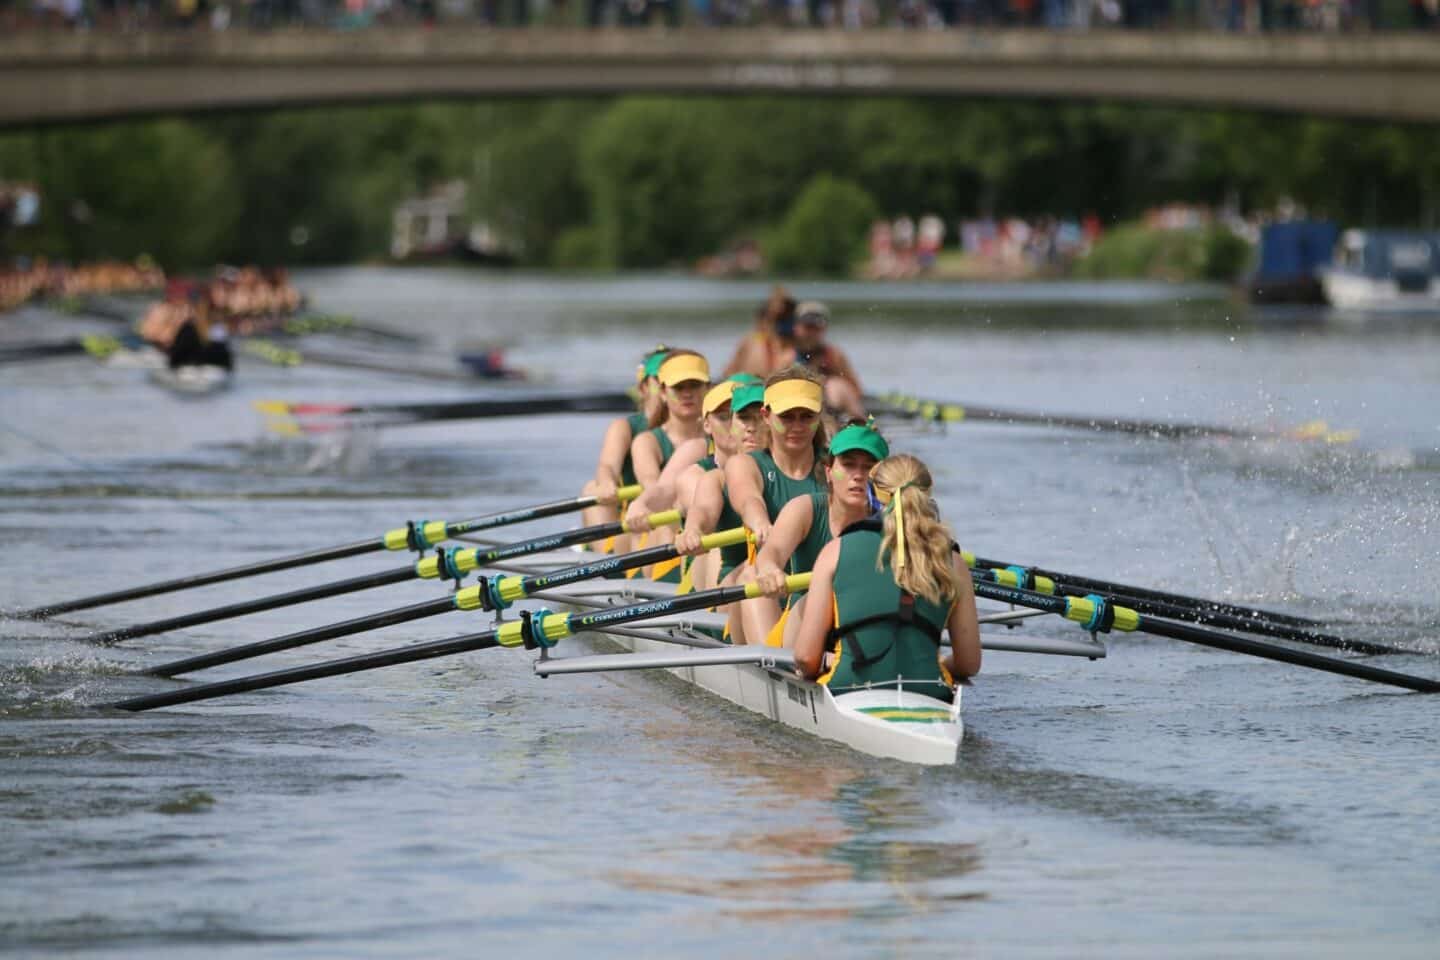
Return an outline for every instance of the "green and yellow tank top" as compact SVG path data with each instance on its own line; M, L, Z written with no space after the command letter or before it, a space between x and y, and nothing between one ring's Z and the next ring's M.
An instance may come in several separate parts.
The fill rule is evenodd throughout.
M661 453L661 465L662 469L669 461L673 455L675 450L675 445L662 426L653 428L649 432L657 439Z
M773 523L781 510L791 499L815 493L825 493L825 487L812 473L801 479L793 479L779 469L769 451L759 450L747 454L755 460L762 479L762 491L769 518Z
M632 440L648 428L649 418L642 412L637 412L627 416L626 421L630 428ZM634 471L632 459L627 444L627 451L621 469L621 479L624 486L634 485L637 481Z
M953 700L952 688L943 673L938 658L942 634L949 615L949 605L942 606L903 592L895 582L888 556L878 570L876 563L882 540L879 524L872 521L850 526L840 538L840 553L834 578L835 626L830 635L839 659L823 682L836 694L869 686L900 687L947 701Z

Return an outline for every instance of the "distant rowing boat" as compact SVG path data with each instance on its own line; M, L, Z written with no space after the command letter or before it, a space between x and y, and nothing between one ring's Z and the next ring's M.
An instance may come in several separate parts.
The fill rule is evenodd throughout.
M180 395L193 396L202 396L217 392L230 386L232 375L231 371L223 367L212 365L186 365L174 368L167 366L149 370L148 377L152 382Z

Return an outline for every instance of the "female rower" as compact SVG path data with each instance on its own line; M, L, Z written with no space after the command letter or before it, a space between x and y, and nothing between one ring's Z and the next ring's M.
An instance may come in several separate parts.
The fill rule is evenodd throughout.
M636 371L637 388L640 409L635 413L613 420L607 428L594 476L582 489L582 495L595 497L598 505L587 508L582 515L582 523L589 525L615 521L619 516L616 492L618 487L636 483L630 449L634 438L644 431L660 425L666 415L657 375L659 367L668 353L668 348L662 344L645 355Z
M805 605L804 592L789 594L782 609L778 599L784 595L785 575L810 572L822 548L852 525L871 515L870 471L890 454L887 442L869 423L848 425L837 433L828 447L827 490L790 500L779 512L766 545L758 551L752 575L766 595L740 602L743 637L772 646L793 646ZM742 574L741 582L751 578Z
M852 527L822 549L814 566L807 604L795 645L796 666L803 676L825 684L835 693L873 687L899 687L947 701L953 699L953 683L980 672L981 651L972 582L932 497L932 477L923 463L910 455L899 455L882 460L871 473L876 499L883 505L881 513ZM940 657L942 631L949 631L949 656Z
M773 375L765 382L763 415L768 435L768 448L730 459L724 469L724 499L752 535L757 550L763 548L770 535L772 524L788 501L824 490L822 461L827 445L820 417L824 391L815 373L794 365ZM683 552L699 552L699 535L717 528L722 506L713 483L702 503L697 496L696 510L676 548ZM746 638L741 620L732 606L729 627L734 643L760 642L764 637ZM739 582L744 567L731 570L720 582L727 586Z
M670 350L659 366L656 375L661 387L660 394L665 411L660 423L640 433L632 440L630 454L637 482L647 487L656 483L666 465L674 458L677 448L691 440L704 440L704 431L701 423L703 398L709 387L710 375L708 364L703 356L691 350ZM694 462L704 454L702 446L686 448L689 462Z
M708 440L690 442L679 450L662 472L659 481L645 490L631 505L626 515L627 524L632 531L649 529L647 518L651 513L674 506L686 516L692 516L697 492L709 474L719 478L724 465L732 456L760 448L760 430L753 428L737 427L732 401L753 404L753 422L759 423L759 405L764 395L758 379L746 374L736 374L707 391L702 405L704 413L702 424ZM681 579L695 589L708 589L716 585L721 559L712 552L696 558L688 565L689 576ZM740 545L738 562L745 562L746 548ZM731 525L740 526L737 517ZM696 456L703 449L704 456ZM741 391L751 388L748 394Z
M741 373L727 378L711 388L702 399L702 427L705 437L688 441L676 448L675 453L662 471L658 481L646 487L644 491L630 506L626 513L627 523L632 530L648 529L644 519L652 513L674 507L688 515L691 510L695 489L705 474L722 466L741 446L741 434L733 429L732 393L740 387L759 385L759 378Z
M691 350L671 350L657 371L666 415L662 424L639 434L632 443L631 456L637 480L645 489L659 484L667 466L673 466L672 476L703 457L705 449L702 421L704 396L709 386L709 367L704 357ZM643 575L651 579L679 583L682 576L681 561L678 557L643 569L633 569L628 576ZM615 552L671 543L674 538L673 528L666 526L615 545Z
M735 449L719 468L705 473L697 479L686 516L685 528L676 540L677 552L692 557L701 552L701 536L708 532L732 529L744 525L729 499L726 483L726 466L740 457L767 449L770 431L764 416L765 387L759 383L745 383L732 390L730 428ZM698 565L693 581L696 589L709 589L721 583L732 586L738 579L737 569L748 563L750 549L746 543L720 548Z

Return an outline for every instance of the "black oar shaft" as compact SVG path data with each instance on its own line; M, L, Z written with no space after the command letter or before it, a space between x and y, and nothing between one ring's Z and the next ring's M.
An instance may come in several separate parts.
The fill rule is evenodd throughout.
M1212 612L1201 607L1160 602L1109 590L1094 590L1055 580L1055 592L1068 596L1083 596L1092 592L1102 593L1107 600L1129 607L1143 614L1285 639L1343 651L1372 655L1404 654L1410 652L1395 647L1296 627L1291 627L1261 619L1228 615L1222 612Z
M435 615L462 608L454 596L426 602L332 624L163 664L143 672L159 676L171 676L284 650ZM551 537L523 541L476 555L481 567L498 559L535 553L570 543L584 542L624 530L621 523L613 522L579 529ZM674 557L673 547L663 545L646 551L615 556L603 569L626 569Z
M273 595L188 614L111 630L79 638L83 642L105 645L120 641L218 621L396 583L415 578L416 574L413 566L332 582L281 594Z
M385 536L348 543L212 572L199 574L78 599L50 604L11 614L16 618L36 619L238 579L275 572L315 563L345 558L388 549ZM596 504L596 498L588 496L561 500L444 524L449 537L540 519L584 509Z
M597 498L590 496L560 500L525 508L497 513L446 524L451 537L558 515L575 512L597 505Z
M501 630L486 631L257 675L195 686L158 694L128 699L108 706L118 709L135 712L266 689L300 682L441 657L500 645ZM571 633L716 606L742 599L755 589L753 585L727 587L568 617L567 633ZM506 625L512 631L518 627L517 621Z
M1440 692L1440 681L1400 673L1363 664L1319 655L1310 652L1186 624L1157 619L1141 615L1136 629L1141 632L1277 661L1425 693ZM1065 598L979 581L974 584L975 594L980 597L1065 615L1069 605Z
M492 631L373 654L366 654L258 675L199 685L159 694L134 698L109 705L118 709L135 712L209 699L232 694L261 690L304 681L345 674L496 646L497 631Z
M1440 681L1400 673L1360 663L1328 657L1306 651L1184 624L1146 618L1139 628L1148 633L1230 651L1379 683L1391 685L1423 693L1440 693Z
M20 618L40 618L183 590L292 568L309 564L351 557L385 548L379 537L366 540L307 552L207 573L193 575L74 600L49 604L11 615Z
M456 609L452 598L447 597L294 633L169 662L144 671L149 675L169 677L341 637L433 616Z
M633 398L622 392L585 395L524 397L484 400L405 404L356 405L339 412L345 417L378 418L383 423L429 422L564 413L633 412L635 405Z
M1257 608L1198 598L1096 579L1034 567L1026 567L1031 573L1065 583L1069 586L1087 588L1099 593L1111 592L1133 598L1186 606L1198 605L1210 612L1251 619L1261 619L1296 627L1313 627L1322 625L1321 621ZM974 566L989 569L1004 569L1013 565L1004 562L976 556Z

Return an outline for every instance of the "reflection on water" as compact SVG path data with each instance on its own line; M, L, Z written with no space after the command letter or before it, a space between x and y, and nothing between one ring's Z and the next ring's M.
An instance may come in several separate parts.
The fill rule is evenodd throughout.
M954 769L918 769L865 757L776 727L663 676L533 678L525 652L495 650L130 717L91 706L174 685L130 670L434 597L433 585L411 584L92 650L74 636L389 567L387 554L73 614L54 624L0 622L0 856L12 867L0 889L0 946L26 951L194 952L214 943L259 944L277 955L344 956L488 952L595 956L780 954L1053 956L1060 942L1092 955L1430 955L1436 884L1434 700L1167 641L1115 635L1103 662L993 654L966 699L967 735ZM1162 288L1088 289L1085 304L1056 304L1057 288L824 285L799 291L833 301L833 336L856 358L869 389L1030 410L1190 422L1291 426L1317 420L1360 433L1352 444L1162 439L986 424L887 424L893 445L922 455L937 476L942 510L965 544L983 555L1181 592L1252 601L1326 619L1342 633L1440 652L1440 496L1436 496L1440 359L1435 332L1263 326L1237 305ZM0 458L0 610L370 537L415 518L460 518L572 495L590 472L603 418L569 415L333 434L294 444L261 429L252 401L402 402L467 396L455 385L314 366L281 370L242 360L233 392L180 406L132 372L65 361L6 372ZM459 341L508 341L512 360L574 390L623 385L644 345L667 339L725 358L765 286L697 283L683 278L568 281L447 271L346 270L302 279L318 308L429 332L434 350ZM214 680L481 629L488 616L396 627L195 677ZM1379 665L1432 674L1434 656L1374 658ZM1075 626L1041 619L1022 628L1033 636L1066 635ZM75 324L31 311L14 323ZM572 526L562 517L518 535Z

